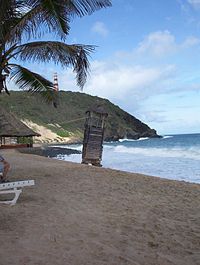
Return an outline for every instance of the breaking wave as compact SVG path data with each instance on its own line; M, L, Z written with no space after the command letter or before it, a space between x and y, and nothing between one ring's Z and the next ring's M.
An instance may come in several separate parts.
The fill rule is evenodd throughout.
M74 149L75 150L82 151L82 144L72 144L68 145L55 145L51 147L67 148Z
M113 148L113 151L117 153L124 153L129 154L142 155L152 157L156 157L183 158L191 159L200 160L200 152L199 148L192 147L192 148L185 149L181 148L156 148L145 148L131 147L127 147L120 145L122 146L117 146Z
M169 135L169 137L167 134L165 137L164 135L162 139L166 139L174 137Z
M120 139L117 141L122 142L130 142L141 141L146 140L151 138L148 137L143 137L145 138L141 138L134 140L135 139L130 139L126 138Z
M138 140L122 139L118 142L108 143L104 143L102 162L103 167L106 167L125 171L134 172L162 177L170 179L182 180L191 182L200 183L200 134L186 135L166 135L161 138L142 138ZM70 155L58 156L57 159L59 159L81 163L81 154L74 154ZM59 145L59 147L70 148L81 151L83 146L80 144L71 144L69 145Z

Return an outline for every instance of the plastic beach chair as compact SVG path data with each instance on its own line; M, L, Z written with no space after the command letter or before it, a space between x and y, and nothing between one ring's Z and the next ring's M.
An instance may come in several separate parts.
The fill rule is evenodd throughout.
M23 180L25 181L20 181L4 183L0 184L0 195L3 194L10 194L14 193L15 195L15 197L11 200L0 201L0 203L6 204L15 205L22 191L21 187L31 186L35 185L35 184L34 180Z

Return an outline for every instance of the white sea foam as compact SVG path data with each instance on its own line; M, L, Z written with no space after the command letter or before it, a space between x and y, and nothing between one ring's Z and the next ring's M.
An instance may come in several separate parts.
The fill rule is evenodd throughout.
M69 145L55 145L51 147L67 148L74 149L80 151L82 151L82 144L73 144Z
M67 148L67 146L65 145L53 145L50 147L63 148Z
M141 141L151 139L148 137L142 137L144 138L140 138L136 141Z
M166 135L165 137L164 135L162 139L166 139L171 138L174 136L170 136Z
M175 136L166 135L160 139L150 139L146 141L149 138L142 138L138 140L122 139L118 142L108 143L104 143L102 165L105 167L139 173L157 176L171 179L182 180L191 182L200 183L200 135L187 135ZM56 157L59 159L81 163L82 158L81 154L73 154L71 155L63 155ZM71 148L77 150L82 150L82 145L78 144L62 146L65 148ZM167 138L171 138L168 143Z
M66 147L80 151L82 151L82 149L83 145L81 144L76 144L72 145L69 145Z
M200 160L200 151L199 149L194 147L186 149L180 148L176 147L178 148L146 148L130 147L126 147L121 145L113 148L113 151L117 153L122 153L140 155L152 157L156 157L183 158L191 159Z
M126 141L130 142L141 141L149 139L148 137L143 137L145 138L141 138L134 140L135 139L131 139L125 138L117 140L120 142L126 142Z
M117 140L120 142L130 141L128 140L130 139L125 138Z
M112 145L110 145L104 144L103 147L103 149L108 149L106 150L110 149L110 150L114 148Z
M70 155L57 155L55 159L67 161L79 163L81 163L81 154L72 154Z

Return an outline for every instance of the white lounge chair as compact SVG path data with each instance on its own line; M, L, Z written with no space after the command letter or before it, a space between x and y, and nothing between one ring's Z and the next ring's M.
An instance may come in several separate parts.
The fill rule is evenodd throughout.
M0 201L0 203L8 204L13 205L15 205L22 191L22 189L17 189L23 187L35 185L35 184L34 180L26 180L22 181L10 182L0 184L0 195L3 194L9 194L14 193L15 195L15 197L11 200Z

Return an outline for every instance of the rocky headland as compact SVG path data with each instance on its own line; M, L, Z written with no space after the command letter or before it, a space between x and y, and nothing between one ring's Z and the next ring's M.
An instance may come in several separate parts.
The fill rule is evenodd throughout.
M155 129L150 128L149 126L130 114L121 109L119 106L115 105L108 100L77 92L73 92L59 91L58 98L58 107L54 108L52 104L48 104L41 99L40 95L30 95L29 93L20 91L11 91L11 95L2 95L0 99L0 103L7 111L11 112L33 130L41 135L41 137L37 137L33 140L37 143L57 143L82 142L86 115L85 114L88 109L96 104L100 105L104 108L108 115L104 137L105 141L117 141L124 138L133 139L138 139L144 137L159 137Z

